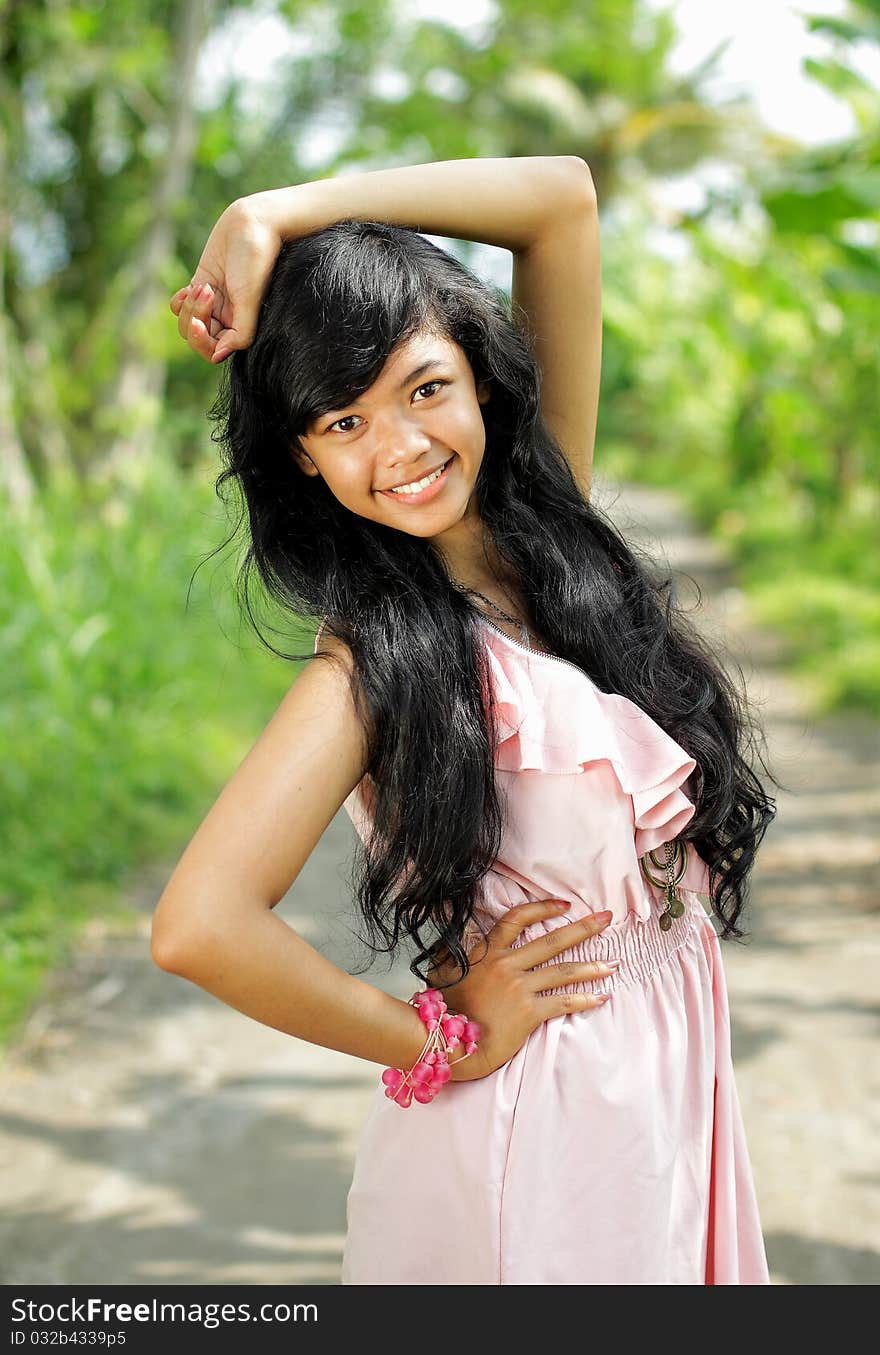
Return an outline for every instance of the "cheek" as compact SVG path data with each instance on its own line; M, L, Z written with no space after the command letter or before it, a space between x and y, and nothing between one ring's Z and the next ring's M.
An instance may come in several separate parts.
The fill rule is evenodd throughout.
M473 407L460 407L448 410L441 426L436 429L439 438L454 449L481 452L485 444L485 429L479 404L475 401Z
M363 456L348 456L342 455L333 467L333 477L329 484L336 497L348 507L359 512L363 509L365 500L372 498L374 479L374 469L369 459Z

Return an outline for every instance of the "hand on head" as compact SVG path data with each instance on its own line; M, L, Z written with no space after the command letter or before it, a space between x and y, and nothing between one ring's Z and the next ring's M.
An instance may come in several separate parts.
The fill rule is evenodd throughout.
M282 238L276 229L261 217L257 208L242 199L230 205L219 218L208 239L190 284L178 290L170 300L170 309L178 317L178 332L192 349L210 362L221 362L230 352L248 347L254 338L260 303L282 243Z

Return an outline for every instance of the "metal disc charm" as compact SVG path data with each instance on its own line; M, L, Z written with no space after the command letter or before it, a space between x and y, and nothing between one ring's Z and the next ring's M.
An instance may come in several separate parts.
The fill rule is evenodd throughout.
M666 872L666 880L656 878L647 867L646 857L641 857L640 862L644 875L654 885L663 889L666 897L665 907L659 916L658 923L664 933L669 931L674 920L683 916L686 910L685 902L677 895L676 886L685 876L687 865L687 851L682 839L678 837L664 844L666 859L663 863L657 860L656 849L650 851L645 855L657 867Z

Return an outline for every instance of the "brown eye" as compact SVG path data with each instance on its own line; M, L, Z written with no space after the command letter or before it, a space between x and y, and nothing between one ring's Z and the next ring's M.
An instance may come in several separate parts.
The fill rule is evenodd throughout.
M417 394L424 390L431 390L432 387L441 387L449 384L449 382L441 379L435 379L418 387L415 393Z
M346 416L336 421L328 427L327 432L331 431L335 427L340 426L340 431L345 432L354 431L350 428L341 428L342 425L359 416Z

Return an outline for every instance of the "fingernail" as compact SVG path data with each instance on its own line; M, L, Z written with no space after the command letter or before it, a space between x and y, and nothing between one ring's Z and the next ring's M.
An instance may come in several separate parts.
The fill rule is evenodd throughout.
M609 1000L610 1000L611 994L606 993L604 994L598 995L596 1000L597 1004L603 1004Z
M604 966L607 970L616 971L620 967L621 961L619 960L614 960L612 961L607 961L603 962Z
M216 349L212 357L212 361L219 361L227 356L227 355L230 350L226 349Z
M204 284L197 284L193 289L191 293L191 297L193 300L197 299L201 295L204 288Z
M554 900L554 906L558 909L562 910L571 907L570 901Z
M595 914L596 918L601 919L605 918L610 919L613 917L613 912L610 910L606 910Z

